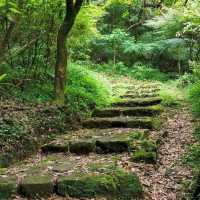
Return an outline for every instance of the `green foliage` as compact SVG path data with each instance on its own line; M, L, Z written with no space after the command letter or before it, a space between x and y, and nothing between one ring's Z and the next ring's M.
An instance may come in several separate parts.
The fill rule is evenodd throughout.
M190 85L195 82L195 79L193 74L185 73L179 77L178 80L178 85L179 87L183 87L183 88L188 86L189 85Z
M2 74L4 75L0 75L0 81L2 81L6 78L7 74Z
M131 75L135 78L139 80L151 80L162 81L160 82L164 81L167 81L169 79L168 75L165 74L161 72L157 69L152 67L152 66L140 64L136 65L134 65L132 71L131 70Z
M68 85L66 89L67 101L69 104L72 111L76 112L82 110L86 110L91 109L96 107L94 106L101 107L107 105L112 102L111 101L112 89L111 90L110 84L107 80L100 75L92 71L86 66L82 66L74 64L71 64L69 68L69 76Z
M193 112L198 115L200 114L200 81L197 82L191 86L190 90L189 91L189 99L191 103Z
M185 157L184 156L184 161L190 165L192 167L196 169L199 169L200 165L200 144L195 144L193 145L192 145L188 147L188 151Z
M9 139L15 140L13 139L18 139L23 135L25 134L25 128L23 124L24 123L19 122L15 120L7 120L5 119L0 121L0 136L1 140L5 142L7 140L11 140Z
M163 106L172 107L178 106L179 104L175 96L171 94L169 93L171 92L166 91L162 91L161 90L160 95L162 99L162 102L161 103Z

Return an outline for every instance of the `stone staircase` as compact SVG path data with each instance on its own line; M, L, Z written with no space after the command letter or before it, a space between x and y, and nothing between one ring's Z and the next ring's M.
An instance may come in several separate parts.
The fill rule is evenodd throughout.
M124 169L119 163L122 155L127 154L133 162L137 162L156 163L157 153L157 148L156 141L150 139L151 130L159 129L160 123L159 115L164 111L160 104L162 100L158 95L159 86L154 84L128 86L126 93L122 95L120 100L108 108L94 110L91 118L82 122L83 129L59 136L49 144L44 145L41 149L42 158L33 162L23 163L18 166L4 170L0 170L0 200L12 199L17 194L33 199L47 198L54 194L65 197L69 197L81 199L97 199L101 197L108 199L117 199L122 200L141 199L143 194L142 186L137 175Z

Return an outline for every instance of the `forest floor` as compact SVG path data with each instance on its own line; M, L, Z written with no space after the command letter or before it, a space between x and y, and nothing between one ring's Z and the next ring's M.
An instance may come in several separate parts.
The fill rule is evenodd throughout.
M57 156L52 158L40 151L37 156L27 160L21 164L14 166L12 166L4 171L2 177L17 176L18 183L27 175L34 175L49 173L55 177L64 175L72 173L80 168L84 173L89 174L88 164L93 163L106 163L115 164L126 172L136 174L142 184L144 194L142 199L149 200L180 200L187 199L187 191L184 187L184 183L193 178L192 170L187 165L183 164L183 158L186 152L188 144L195 143L193 135L193 119L187 104L183 103L177 107L165 107L164 112L159 117L163 122L161 128L157 130L150 130L148 133L148 141L154 141L158 144L156 162L145 162L145 159L138 162L133 162L133 155L129 152L113 152L108 154L104 154L106 151L100 154L93 152L83 155L77 155L64 152L66 149L62 141L76 141L81 140L88 142L88 137L110 137L115 137L115 135L125 134L138 131L138 127L120 127L119 123L124 122L122 118L118 118L120 121L114 121L110 128L109 124L114 117L106 121L109 118L104 118L104 123L100 117L100 122L95 119L86 123L86 129L82 129L77 131L72 131L71 135L63 138L59 136L56 145L61 143L62 148L61 152L53 152ZM51 200L61 200L96 199L100 200L113 199L113 198L82 198L59 197L56 194L47 199ZM52 169L58 165L58 164L65 165L65 169L63 172L63 166L56 171ZM67 169L66 167L66 160L76 164ZM16 196L12 199L19 200L25 200L27 199L20 196ZM140 132L145 132L146 127L140 127ZM102 129L102 127L97 127L103 123L107 129ZM153 91L150 85L149 93ZM39 164L46 162L45 166ZM106 112L103 115L111 114ZM114 123L117 127L112 127ZM139 87L142 86L139 81ZM105 149L110 147L104 146ZM37 198L40 199L46 199L48 198ZM129 120L133 118L125 118ZM118 144L123 141L120 140ZM71 148L69 145L67 149ZM51 149L48 147L47 151ZM83 147L81 151L85 150ZM110 143L111 145L116 143Z

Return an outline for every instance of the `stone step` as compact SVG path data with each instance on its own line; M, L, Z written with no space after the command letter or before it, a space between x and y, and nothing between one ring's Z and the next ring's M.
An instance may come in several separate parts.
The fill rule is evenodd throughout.
M139 98L154 97L159 97L159 94L157 93L147 93L133 92L133 93L121 95L121 98L124 99L128 99Z
M150 129L155 129L157 128L159 123L158 123L156 118L146 117L115 117L111 118L93 118L83 121L82 125L86 128L108 128L133 128Z
M147 93L158 93L160 90L160 88L134 88L132 89L128 89L126 92L126 94L130 94L135 93L137 94L142 93L140 94Z
M69 197L81 199L86 198L90 199L98 197L102 198L123 199L139 199L142 195L142 187L138 177L133 173L127 172L115 162L116 158L115 155L102 156L91 155L90 157L68 156L61 154L57 154L55 155L49 155L42 158L42 160L35 164L29 163L18 166L13 169L11 168L7 170L6 179L4 174L0 174L0 184L1 200L13 199L13 195L19 194L30 199L47 199L54 194L67 198ZM13 170L15 170L14 176L13 174ZM21 177L20 181L17 177Z
M147 97L145 98L141 98L129 99L125 99L118 102L113 103L112 106L117 107L130 107L145 106L150 106L160 104L162 102L162 98L160 97Z
M161 88L162 85L160 84L136 84L134 85L115 85L114 88L130 89L142 89L157 88Z
M108 117L125 116L155 116L160 114L163 110L163 108L159 105L154 105L156 106L140 107L114 107L103 109L97 109L93 112L92 117Z
M56 139L50 143L45 145L41 148L43 153L58 153L63 152L67 153L67 152L79 154L88 154L92 152L102 154L109 153L113 153L130 152L133 148L135 149L136 147L132 145L136 134L141 133L146 134L147 131L134 131L126 132L120 131L122 132L114 133L110 134L109 132L105 135L97 133L89 134L85 134L85 137L77 138L70 138L65 136L67 135L60 136Z

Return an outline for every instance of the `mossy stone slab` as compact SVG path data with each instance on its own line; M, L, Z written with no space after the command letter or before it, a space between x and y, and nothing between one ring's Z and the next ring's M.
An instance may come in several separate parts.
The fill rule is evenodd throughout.
M133 92L132 93L130 92L127 94L121 95L121 98L124 99L130 99L131 97L131 99L135 98L139 98L152 97L157 97L160 95L157 93L147 93Z
M3 200L9 200L13 199L12 197L17 194L17 185L16 178L12 177L1 177L0 175L0 199Z
M115 171L111 174L90 174L78 177L62 177L58 182L58 194L64 196L68 196L78 198L86 198L105 197L109 197L115 199L124 199L129 200L138 198L142 193L142 188L138 178L137 178L135 174L130 174L120 171Z
M54 187L53 180L52 176L48 175L44 175L43 177L40 173L40 175L30 176L26 176L23 180L19 187L19 190L20 194L26 197L34 198L38 197L48 197L52 195L54 191Z
M100 129L109 128L132 128L149 129L154 129L154 125L157 125L154 123L154 119L150 117L139 117L141 118L133 117L115 117L111 118L92 118L84 121L83 123L83 127L88 128L102 128Z
M160 104L162 102L162 98L158 97L147 97L145 98L141 98L129 99L125 99L118 102L113 103L113 106L116 107L131 107L144 106L148 106Z
M163 111L163 107L162 107L159 105L154 105L156 106L138 107L114 107L103 109L97 109L94 111L92 116L95 117L108 117L125 116L153 116L158 115Z
M89 154L90 152L94 152L95 150L96 145L95 144L95 140L89 139L77 139L79 140L70 141L69 144L69 150L71 153L82 154Z
M117 137L106 137L98 139L97 138L96 145L96 152L99 153L115 153L128 152L130 148L130 144L131 140L128 136L123 136L123 138Z
M64 141L60 142L55 141L53 142L52 142L48 144L43 145L41 148L42 152L45 153L53 153L68 152L69 150L69 145L68 141Z

